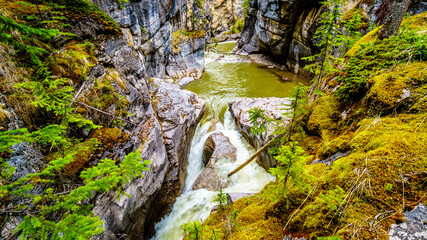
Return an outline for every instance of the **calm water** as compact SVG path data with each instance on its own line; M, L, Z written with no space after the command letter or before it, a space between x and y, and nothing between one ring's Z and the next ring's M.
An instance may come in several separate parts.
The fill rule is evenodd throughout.
M206 120L219 116L222 120L229 101L239 97L289 97L293 88L300 83L309 84L304 78L290 72L273 69L269 69L264 66L250 62L243 58L231 55L226 55L221 58L222 54L216 53L208 52L205 59L206 65L206 70L202 78L187 85L186 89L194 92L201 96L207 103L208 110ZM236 42L228 42L217 45L217 49L224 52L231 51ZM285 82L281 80L283 77L288 78L292 82Z
M209 216L211 208L215 205L212 201L217 193L204 189L192 190L192 186L204 168L202 161L203 148L206 140L212 132L220 132L229 138L231 144L236 148L237 159L234 163L228 159L221 159L216 162L215 166L220 176L219 181L229 180L230 184L224 191L233 192L255 193L261 191L267 183L276 179L268 173L254 161L230 178L226 177L228 173L247 160L255 151L246 141L237 130L231 115L227 110L229 101L239 97L290 97L290 92L299 82L308 83L303 79L294 74L278 70L267 69L236 56L230 55L221 58L221 54L209 52L205 55L206 71L201 79L189 84L186 89L195 92L205 99L207 106L207 112L202 121L198 126L192 142L188 161L187 176L183 193L176 201L170 214L166 216L155 226L156 234L152 239L159 240L179 240L184 237L180 225L194 221L203 221ZM222 43L216 49L226 52L231 51L236 42ZM284 82L280 80L283 76L293 80L290 82Z

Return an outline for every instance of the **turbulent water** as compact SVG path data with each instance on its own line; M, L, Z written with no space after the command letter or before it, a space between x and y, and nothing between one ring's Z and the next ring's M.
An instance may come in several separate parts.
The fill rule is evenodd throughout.
M194 183L203 169L202 157L203 147L207 138L215 131L219 131L228 137L237 151L237 161L233 163L226 159L219 160L216 164L222 180L231 180L231 184L224 191L229 192L257 193L269 182L275 180L272 176L254 162L250 164L229 179L227 179L227 174L248 159L255 152L236 129L231 115L227 110L229 101L239 97L289 97L291 89L300 82L305 82L296 75L288 72L278 70L268 69L256 64L252 63L241 57L210 52L206 55L206 71L201 79L190 84L185 88L200 95L207 103L207 112L204 118L197 128L196 133L193 139L188 160L188 173L183 193L176 201L170 214L164 218L155 226L156 234L152 239L159 240L178 240L183 238L183 233L180 226L188 222L197 221L203 221L209 216L211 208L216 204L212 202L217 193L203 189L191 190ZM224 52L230 52L235 43L230 42L221 44L217 48ZM280 80L284 77L288 78L292 82L284 82Z

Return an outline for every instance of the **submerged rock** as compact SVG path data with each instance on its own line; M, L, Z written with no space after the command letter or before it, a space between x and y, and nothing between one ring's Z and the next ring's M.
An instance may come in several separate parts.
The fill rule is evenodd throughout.
M265 144L273 137L274 126L267 124L267 133L262 136L256 136L251 133L251 129L252 125L249 118L249 110L255 107L259 107L265 110L265 115L270 118L278 120L284 118L283 114L287 111L285 106L291 103L289 99L283 98L278 98L273 97L269 98L243 98L235 100L229 102L229 108L237 126L237 128L242 135L247 139L249 143L257 149L261 148ZM259 157L258 162L261 166L267 170L272 167L276 166L276 161L271 154L270 155L266 149Z
M227 180L222 180L220 175L216 166L216 162L220 159L227 159L231 161L236 161L236 148L230 143L229 139L220 132L215 132L210 135L205 144L203 154L203 162L206 166L195 182L193 190L204 188L211 191L218 191L220 187L225 188L229 186L230 182Z

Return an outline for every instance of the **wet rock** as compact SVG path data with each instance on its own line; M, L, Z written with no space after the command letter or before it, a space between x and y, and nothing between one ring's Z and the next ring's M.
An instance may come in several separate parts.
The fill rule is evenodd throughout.
M259 107L265 110L265 115L271 118L276 119L281 119L285 116L281 115L287 111L284 108L291 103L288 99L282 98L243 98L235 100L229 102L229 108L232 115L236 123L237 128L242 135L247 139L249 143L257 149L261 148L265 144L272 138L274 137L272 134L274 130L273 126L269 124L267 126L267 133L262 136L256 136L251 133L251 129L252 125L249 119L249 110L255 107ZM259 159L257 160L260 165L267 170L272 167L276 166L276 160L268 153L268 149L261 154Z
M115 0L92 0L96 5L114 19L122 29L123 35L128 45L139 52L144 63L143 69L149 77L159 77L163 78L169 76L176 79L180 79L186 76L195 78L199 78L204 69L204 45L205 41L203 37L196 39L189 39L182 44L180 54L175 54L172 48L171 35L175 24L179 24L179 16L180 2L185 11L186 7L185 2L176 0L161 1L151 0L140 0L130 1L123 4L123 8L119 6Z
M209 30L209 37L215 37L220 41L224 41L229 40L228 35L230 30L236 21L238 19L243 17L243 11L242 6L243 0L216 0L214 1L208 1L207 5L207 15L208 19L210 19L208 28Z
M340 158L344 157L350 154L350 151L347 151L349 152L343 153L339 152L328 158L323 160L317 159L315 159L312 163L312 164L323 163L327 165L325 166L329 166L333 163Z
M228 138L219 132L214 132L207 140L204 147L203 156L203 161L206 167L199 176L195 182L193 190L204 188L213 191L218 191L220 187L225 188L229 186L230 182L226 179L222 179L215 164L219 159L227 159L231 161L236 161L236 149L230 142Z
M232 203L244 197L250 196L254 194L255 193L238 193L234 192L232 193L228 193L229 203Z
M25 142L22 142L11 147L12 153L9 159L5 159L11 166L15 168L15 172L11 177L11 181L15 181L31 173L35 173L39 172L44 169L45 165L45 160L43 154L37 149Z
M214 165L210 165L204 169L195 182L193 188L193 190L202 189L202 188L206 189L210 191L217 191L221 188L220 187L224 188L228 187L229 183L228 181L222 181L217 169L216 169Z
M168 60L168 64L166 68L166 72L168 76L177 79L181 79L178 84L182 87L190 82L198 79L201 77L204 70L204 59L205 39L203 35L199 37L186 37L183 42L173 47L175 50L169 56Z
M288 66L296 72L300 71L302 67L295 65L303 65L299 62L302 57L310 56L317 49L314 49L313 38L317 25L317 18L320 14L320 8L319 1L312 1L308 0L300 1L293 0L279 1L272 0L270 1L259 1L251 0L241 37L236 47L237 54L243 54L263 52L277 59L286 59Z
M398 224L392 224L391 228L388 234L390 240L422 240L427 239L427 208L424 204L420 204L412 210L408 212L404 212L404 218L406 222Z
M124 191L132 197L122 195L119 202L114 193L108 194L104 194L98 197L95 203L94 212L97 215L104 221L103 227L107 230L100 237L100 239L112 239L112 236L125 236L131 239L141 239L149 231L151 222L146 219L153 213L149 210L153 209L157 201L157 196L160 190L166 175L169 164L165 146L163 140L160 124L154 116L154 111L150 107L146 113L147 118L136 128L130 132L131 139L126 144L123 149L137 150L141 151L141 157L144 159L150 159L151 163L149 166L150 170L143 173L146 178L138 178L134 180L125 187Z
M153 224L161 219L165 214L169 212L175 200L182 192L187 172L187 159L191 144L191 141L198 123L202 118L206 109L205 101L195 94L189 91L180 89L178 85L165 82L159 79L153 79L153 83L151 87L153 98L153 103L156 109L157 117L160 122L170 167L168 169L166 177L164 181L151 215L148 218Z
M210 135L206 141L203 152L203 156L202 160L205 166L207 166L208 162L210 162L210 164L215 164L216 160L222 158L226 158L231 160L235 160L236 158L236 148L230 143L229 139L220 132L215 132Z

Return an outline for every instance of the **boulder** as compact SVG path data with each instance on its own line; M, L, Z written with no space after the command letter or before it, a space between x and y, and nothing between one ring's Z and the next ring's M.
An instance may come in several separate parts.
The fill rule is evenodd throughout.
M417 206L412 210L403 213L406 222L398 224L392 224L391 228L388 234L391 240L415 239L427 239L427 207L423 204Z
M273 135L274 127L270 124L267 125L267 133L261 136L256 136L251 133L251 129L252 125L249 118L249 110L255 107L259 107L265 110L265 115L270 118L278 120L281 119L285 120L283 115L287 110L283 109L288 105L291 104L290 100L285 98L278 98L273 97L269 98L243 98L234 100L229 103L229 108L232 115L237 126L238 131L243 135L252 146L258 149L265 145L268 141L274 137ZM271 154L270 155L267 150L262 153L257 161L261 166L267 170L276 165L276 161Z
M235 49L238 54L258 53L263 52L272 57L283 64L287 64L290 69L297 73L301 70L303 64L300 62L300 58L312 55L316 51L313 36L317 27L318 17L321 12L319 1L305 0L289 0L281 1L275 0L261 1L251 0L241 37ZM287 59L284 63L282 59Z
M220 132L213 132L208 138L203 149L203 155L202 160L205 166L207 166L209 161L211 165L212 164L216 164L215 163L217 159L225 158L236 161L236 150L234 146L230 143L229 139Z
M221 177L215 164L219 159L228 159L232 161L236 161L236 148L230 143L229 139L220 132L215 132L210 135L205 144L203 154L203 161L206 167L198 177L194 183L193 190L204 188L211 191L218 191L220 187L224 188L228 187L230 183L227 179L225 180L221 179Z

